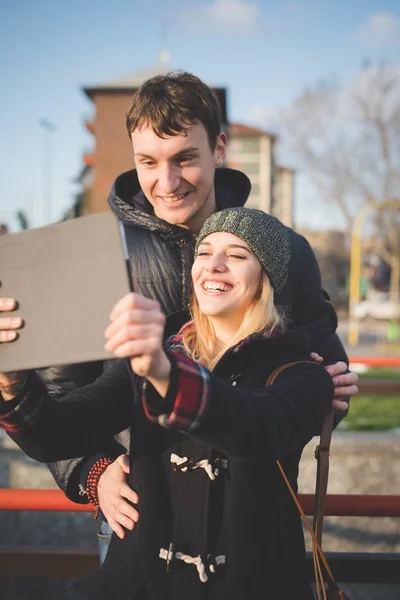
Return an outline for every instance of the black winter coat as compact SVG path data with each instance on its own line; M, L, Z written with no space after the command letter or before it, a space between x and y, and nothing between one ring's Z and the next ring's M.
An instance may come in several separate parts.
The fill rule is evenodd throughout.
M265 389L266 378L279 366L294 361L308 359L309 345L304 336L296 331L273 338L258 338L228 351L211 374L211 402L199 427L187 433L162 427L146 418L137 384L128 360L119 361L95 383L75 391L62 403L50 401L39 382L32 383L34 407L42 399L41 419L35 427L27 427L12 436L29 455L42 462L95 451L105 436L113 434L131 423L131 466L129 482L139 495L140 519L133 532L128 531L124 541L113 535L105 563L82 587L91 600L310 600L312 596L304 571L304 543L300 517L274 461L280 459L295 491L297 487L298 463L304 446L319 429L333 398L333 382L322 366L313 363L295 365L282 372L275 384ZM173 453L181 457L208 459L213 465L217 458L228 461L214 481L201 469L185 472L173 469L170 458ZM193 557L200 555L207 566L208 582L201 582L196 567L174 560L170 572L165 571L166 562L159 557L160 548L168 549L172 541L177 550ZM208 569L211 560L206 556L226 556L226 565L217 567L214 575ZM176 369L172 371L170 390L179 387Z
M114 184L108 201L115 215L124 223L131 264L141 292L159 301L166 315L186 308L191 292L190 272L194 254L195 236L189 231L156 218L152 213L152 208L141 190L135 170L119 175ZM312 349L322 355L327 363L343 360L347 362L347 356L335 332L337 324L336 314L328 301L328 297L322 288L319 268L313 252L305 238L290 229L291 251L292 256L287 283L276 299L276 304L283 306L291 327L308 327L312 342ZM104 439L94 455L87 458L59 462L49 466L57 483L71 500L85 504L87 498L79 494L78 484L85 481L86 475L96 460L104 454L116 457L128 450L129 432L125 432L116 439ZM104 368L103 362L50 368L41 373L52 396L59 399L73 389L91 382L101 375ZM215 171L215 187L217 207L221 209L244 205L250 192L250 182L243 173L231 169L221 168Z

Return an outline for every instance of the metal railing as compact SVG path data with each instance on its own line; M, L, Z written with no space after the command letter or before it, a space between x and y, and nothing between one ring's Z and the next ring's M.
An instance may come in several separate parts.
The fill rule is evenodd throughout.
M380 367L400 367L400 357L395 356L383 357L371 356L363 357L353 356L349 358L350 369L352 364L362 364L367 366Z
M99 566L99 555L95 549L48 547L18 546L0 546L0 577L56 577L61 578L76 577L81 578L87 576ZM385 553L348 553L326 552L327 557L338 581L344 582L383 583L400 583L400 555ZM326 516L400 517L400 496L386 495L346 495L328 495L326 501ZM0 489L0 510L56 511L93 512L93 506L76 504L68 500L60 490L18 490ZM308 517L314 513L314 494L299 494L299 500ZM311 555L307 555L307 569L311 581L314 575Z
M77 512L94 512L93 506L89 504L77 504L67 499L63 492L59 490L6 489L0 489L0 510L7 511L53 511L60 512L64 511ZM333 516L400 517L400 495L363 495L327 494L325 516ZM299 494L298 498L306 514L312 517L314 509L314 494Z

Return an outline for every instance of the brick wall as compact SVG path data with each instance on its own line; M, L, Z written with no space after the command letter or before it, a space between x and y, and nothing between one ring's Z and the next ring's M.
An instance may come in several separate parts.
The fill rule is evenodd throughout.
M93 186L87 208L88 212L102 212L108 209L107 199L112 185L116 177L123 172L134 168L134 162L132 148L125 126L125 115L132 98L132 93L106 94L106 93L96 95L94 99L95 103L94 134L93 142L95 146L93 151L94 159L94 169Z

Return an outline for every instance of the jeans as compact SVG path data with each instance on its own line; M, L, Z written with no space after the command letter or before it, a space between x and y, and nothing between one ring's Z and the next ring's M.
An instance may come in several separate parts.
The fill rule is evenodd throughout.
M106 557L110 542L113 531L109 525L106 521L102 521L101 524L99 533L97 534L98 538L100 559L100 565L103 564Z

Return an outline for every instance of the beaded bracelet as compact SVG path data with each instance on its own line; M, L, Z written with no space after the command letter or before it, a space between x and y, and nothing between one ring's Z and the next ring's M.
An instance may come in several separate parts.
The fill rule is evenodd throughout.
M13 393L18 390L22 387L26 380L27 374L25 373L21 376L23 377L18 377L7 384L4 384L0 383L0 393L12 394Z
M9 388L13 387L15 384L20 382L21 378L17 378L8 383L0 383L0 389L2 390L6 390Z
M99 503L98 494L98 484L101 476L105 471L109 465L110 465L115 461L109 457L103 457L96 461L90 470L87 478L86 487L86 493L89 501L95 508L94 516L94 520L97 520L99 516L101 511Z

